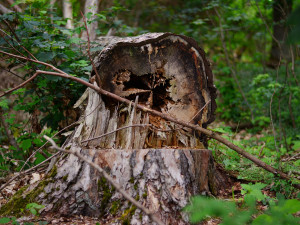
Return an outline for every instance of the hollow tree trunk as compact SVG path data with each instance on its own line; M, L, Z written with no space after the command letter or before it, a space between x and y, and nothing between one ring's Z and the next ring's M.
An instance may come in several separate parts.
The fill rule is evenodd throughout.
M99 95L92 90L88 90L88 100L85 107L85 119L75 130L63 146L67 149L77 149L82 154L103 168L133 197L154 212L167 224L188 224L188 216L181 211L188 202L190 197L197 194L216 194L226 186L227 178L216 169L212 155L209 150L204 149L207 145L205 136L162 119L137 110L133 105L124 105ZM211 70L203 52L192 39L183 36L166 33L156 33L127 38L103 38L98 42L106 47L94 59L101 78L101 86L105 89L149 107L171 115L179 119L193 122L205 127L214 120L215 100L215 92ZM52 212L68 215L77 214L96 216L103 222L110 224L151 224L150 218L122 198L106 180L87 164L81 162L76 156L70 155L59 159L42 183L30 187L27 193L35 192L34 196L37 201L46 206L43 213ZM100 138L95 138L109 132L125 126L129 127ZM133 125L151 124L151 126L136 126ZM91 81L97 84L92 77Z

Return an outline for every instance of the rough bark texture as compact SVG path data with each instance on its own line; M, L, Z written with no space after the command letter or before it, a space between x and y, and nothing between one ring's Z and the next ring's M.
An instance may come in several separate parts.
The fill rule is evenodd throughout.
M131 105L118 104L110 99L105 99L92 90L87 90L88 102L82 104L85 108L85 119L75 130L63 146L68 149L76 149L103 168L129 193L144 205L155 212L166 224L188 224L188 217L181 211L188 202L191 196L198 194L217 194L227 183L226 178L216 169L212 155L209 150L203 149L206 145L206 136L196 133L159 118L141 112ZM211 71L203 51L192 39L182 36L166 33L157 33L128 38L111 38L98 41L106 47L95 58L95 62L101 77L101 84L103 88L186 121L191 121L205 127L214 119L215 101L215 90ZM87 164L79 161L77 157L71 155L62 158L54 165L45 180L36 186L31 186L25 195L34 196L37 201L46 206L43 213L52 212L68 215L77 214L96 216L103 222L111 224L152 224L147 216L123 199L106 180ZM100 138L88 140L125 126L130 127ZM152 124L145 127L133 127L137 124ZM78 102L84 102L84 97Z
M85 16L89 14L87 13L91 13L92 14L91 19L95 19L95 15L98 11L99 3L102 1L96 0L85 0L84 10L84 14ZM94 22L88 25L88 29L90 41L94 41L96 37L96 31L98 27L98 21L92 21ZM88 32L84 31L81 37L86 40L87 40L87 33Z
M72 29L74 28L73 23L73 12L72 5L70 1L71 0L64 0L62 1L63 7L63 17L68 20L67 21L66 28L68 29Z

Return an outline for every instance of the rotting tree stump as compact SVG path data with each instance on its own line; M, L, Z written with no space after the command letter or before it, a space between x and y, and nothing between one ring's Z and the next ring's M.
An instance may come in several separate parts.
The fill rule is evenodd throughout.
M88 100L81 104L85 107L84 120L75 130L65 143L64 148L78 149L84 156L93 161L106 170L130 195L154 212L167 224L188 224L188 216L181 211L189 201L190 197L198 194L215 195L226 186L227 178L217 170L211 152L205 149L207 145L206 136L136 109L133 105L125 105L104 97L89 88L88 93ZM103 50L95 55L94 61L101 78L101 85L104 89L182 120L191 122L205 127L214 120L216 90L213 84L213 76L208 62L203 51L193 39L184 36L167 33L152 33L136 37L124 38L111 37L99 39L99 45L105 46ZM123 199L121 195L94 169L89 165L80 161L77 157L70 155L59 158L43 181L28 188L22 195L29 196L31 201L35 201L46 206L42 213L54 212L63 215L79 214L99 217L100 221L110 224L151 224L149 217ZM100 138L95 138L125 126L129 127ZM10 212L3 207L0 211L3 214ZM140 124L151 124L151 126L133 127ZM8 208L18 203L7 203ZM98 85L92 77L91 82Z

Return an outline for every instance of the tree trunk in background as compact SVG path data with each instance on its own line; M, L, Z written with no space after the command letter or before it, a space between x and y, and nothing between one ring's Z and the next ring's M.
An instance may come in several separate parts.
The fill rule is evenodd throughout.
M85 3L84 10L84 14L86 17L88 13L92 13L92 16L89 18L91 19L95 18L95 14L98 12L99 4L100 1L98 0L86 0ZM94 41L96 37L96 31L98 27L98 22L96 21L92 22L94 23L88 24L88 29L90 41ZM86 40L87 40L87 33L85 30L82 34L82 38Z
M85 106L84 121L75 130L65 143L63 148L76 150L106 170L115 181L133 197L156 214L165 224L189 224L187 215L181 211L192 196L199 194L208 195L215 195L228 186L228 179L216 168L211 151L203 148L207 145L206 136L181 127L158 117L140 111L132 105L124 105L100 95L89 89L88 94L88 101L81 104ZM191 121L205 127L214 120L216 90L213 84L213 79L211 70L203 50L197 46L196 42L188 37L166 33L152 33L136 37L124 38L110 37L96 40L106 47L95 56L95 63L101 78L102 88L185 121ZM100 223L111 224L152 224L149 217L128 202L94 169L89 165L80 161L77 157L70 155L66 157L61 157L42 182L31 187L22 195L36 196L35 201L46 206L43 213L54 213L66 215L77 214L99 217ZM96 137L125 126L132 126L138 124L151 124L151 126L139 127L130 127L100 138Z
M71 29L73 29L74 28L73 23L73 12L72 5L70 1L71 0L63 0L63 17L68 19L67 21L66 28Z
M287 25L286 24L287 19L290 14L292 10L293 1L291 0L275 0L273 4L273 23L274 21L273 30L273 35L275 39L279 42L279 46L278 44L273 38L272 42L272 46L271 51L270 62L272 66L277 67L280 61L280 59L290 60L291 57L289 45L285 43L286 41L289 29Z

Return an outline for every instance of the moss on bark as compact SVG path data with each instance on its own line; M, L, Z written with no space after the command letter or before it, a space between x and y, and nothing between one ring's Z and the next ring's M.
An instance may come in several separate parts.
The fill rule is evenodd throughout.
M25 209L27 204L31 203L36 202L37 197L43 192L46 185L53 181L53 176L54 178L57 173L57 169L55 165L50 172L45 178L44 180L40 181L38 185L33 189L32 190L28 190L28 186L23 186L20 190L16 192L9 202L4 205L0 208L0 217L12 215L18 217L24 215L29 214L29 211L23 210Z

